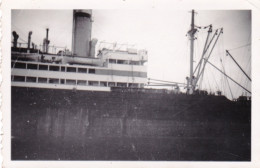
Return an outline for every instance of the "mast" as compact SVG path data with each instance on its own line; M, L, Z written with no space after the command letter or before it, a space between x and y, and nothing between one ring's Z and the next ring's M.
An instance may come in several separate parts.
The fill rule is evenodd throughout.
M191 24L191 28L189 32L188 32L190 36L190 75L188 81L188 93L191 94L193 93L194 89L193 82L194 78L193 73L193 63L194 47L194 36L197 30L198 29L193 28L195 27L194 22L194 13L195 13L193 9L192 11Z

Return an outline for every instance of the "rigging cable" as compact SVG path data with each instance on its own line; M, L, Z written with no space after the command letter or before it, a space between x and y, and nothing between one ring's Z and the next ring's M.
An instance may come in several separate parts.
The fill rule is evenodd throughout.
M240 84L230 77L222 72L222 71L210 62L207 60L207 64L208 63L220 72L226 76L235 83L245 90L251 94L251 92Z
M247 44L234 48L228 50L230 51L242 48L248 46L250 46L252 44L250 43Z
M225 78L228 85L229 90L231 95L232 101L234 99L232 91L228 80L226 76L224 75L222 76ZM224 74L225 72L226 74L225 69L221 58L220 60ZM223 83L224 83L224 82L223 81Z
M206 76L205 74L207 81L208 84L209 88L208 86L210 94L211 94L212 90L212 88L210 84L208 76L208 72L206 72Z
M209 69L210 73L212 74L211 77L213 77L217 90L217 91L220 90L219 87L218 82L217 84L216 78L213 72L211 72L213 71Z

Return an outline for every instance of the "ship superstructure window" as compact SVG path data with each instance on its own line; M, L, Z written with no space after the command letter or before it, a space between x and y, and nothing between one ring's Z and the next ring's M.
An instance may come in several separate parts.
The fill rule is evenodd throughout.
M65 84L65 80L64 79L60 79L60 84Z
M87 83L87 81L83 80L78 80L77 83L77 85L81 85L85 86Z
M27 64L27 69L38 69L38 65L36 64Z
M13 76L13 81L21 82L25 82L25 77L23 76Z
M48 81L48 79L46 78L38 78L38 83L47 83Z
M128 64L128 61L126 60L117 60L117 64Z
M133 88L137 88L138 86L138 84L134 83L129 83L129 87Z
M39 70L48 70L48 65L39 65Z
M109 63L113 63L116 64L116 60L114 59L109 59Z
M100 86L105 86L106 87L107 86L107 82L103 81L101 81L100 84Z
M96 73L95 72L95 69L89 69L89 73L92 74Z
M66 82L67 85L76 85L76 80L71 80L67 79Z
M65 67L61 66L61 71L64 72L65 72Z
M78 68L78 72L81 73L87 73L87 68Z
M37 78L35 77L26 77L26 82L31 82L35 83L37 80Z
M60 67L58 66L49 66L49 70L52 71L59 71L60 69Z
M99 84L99 82L97 81L88 81L88 85L93 86L98 86Z
M116 86L115 83L116 82L109 82L108 85L110 87L112 87Z
M76 72L76 68L74 67L67 67L67 72Z
M26 64L24 63L15 63L14 66L14 68L17 68L26 69Z
M127 87L127 83L123 83L119 82L117 84L118 87Z
M130 64L133 65L140 65L140 62L138 61L130 61Z
M55 84L59 84L59 79L51 78L49 79L49 83Z

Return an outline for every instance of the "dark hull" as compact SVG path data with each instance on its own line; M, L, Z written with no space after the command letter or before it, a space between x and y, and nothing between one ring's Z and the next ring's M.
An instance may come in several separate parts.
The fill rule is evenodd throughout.
M251 157L251 105L247 103L232 102L222 96L152 93L140 91L132 91L124 89L120 89L112 92L98 92L67 90L58 90L30 88L12 87L12 149L11 156L13 160L173 160L191 160L202 161L206 160L223 161L250 161Z

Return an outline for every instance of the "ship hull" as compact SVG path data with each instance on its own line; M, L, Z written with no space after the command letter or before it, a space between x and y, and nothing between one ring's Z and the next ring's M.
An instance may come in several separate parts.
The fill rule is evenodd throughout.
M158 93L143 89L136 90L132 89L115 89L110 92L69 90L19 87L12 86L11 111L12 141L12 160L192 160L201 161L205 160L226 161L249 161L251 157L251 104L232 102L222 96L177 94L162 92Z

